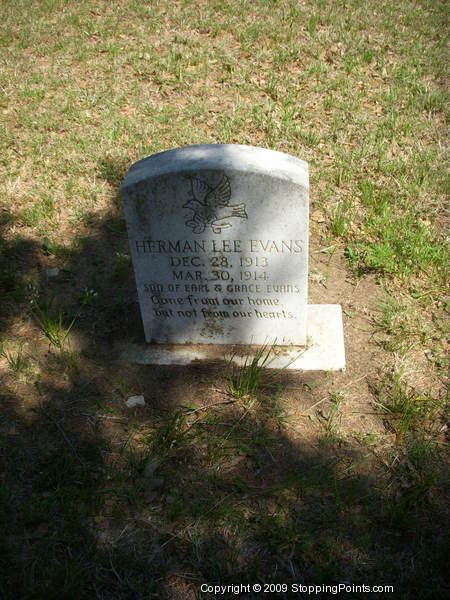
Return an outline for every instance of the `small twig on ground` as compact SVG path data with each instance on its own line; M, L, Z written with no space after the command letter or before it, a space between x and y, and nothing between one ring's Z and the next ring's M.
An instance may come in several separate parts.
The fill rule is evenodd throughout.
M322 248L321 248L312 252L315 254L316 253L325 253L329 251L330 250L332 250L338 246L338 244L335 244L330 246Z
M320 404L329 398L329 393L328 395L322 398L311 406L312 407L309 407L307 412L301 413L295 416L299 416L308 417L313 409L317 407ZM343 390L355 384L369 376L371 374L364 374L364 375L348 383L342 388ZM294 412L293 415L295 414Z
M127 423L129 421L125 418L117 417L95 413L91 413L83 412L82 413L78 413L84 416L97 418L100 419L111 420L116 422Z
M184 408L190 412L190 414L194 414L194 413L214 407L220 405L226 405L235 403L239 400L237 399L232 399L234 400L221 401L205 405L203 405L197 408L193 409L186 407L182 406L182 408Z
M123 581L122 579L117 572L112 562L112 559L110 555L110 565L113 572L117 578L121 585L122 584L123 586Z
M212 390L225 395L229 395L229 392L225 390L215 387L211 387Z
M309 406L308 412L302 413L299 415L297 416L309 416L309 415L313 409L317 407L320 404L329 398L329 395L327 395L315 403L310 407Z
M115 539L114 544L117 544L121 538L122 538L124 534L131 526L130 524L127 524L122 530L119 536Z

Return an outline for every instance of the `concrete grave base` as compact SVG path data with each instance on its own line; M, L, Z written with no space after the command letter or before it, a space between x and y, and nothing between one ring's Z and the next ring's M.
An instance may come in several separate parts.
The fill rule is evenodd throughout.
M289 347L283 346L274 347L272 358L266 363L266 368L306 371L332 371L345 370L345 356L341 305L307 305L307 336L308 342L306 347L293 346ZM187 365L197 361L233 360L236 364L243 364L246 359L248 362L255 350L255 346L203 345L127 344L120 347L121 357L124 361L145 365Z

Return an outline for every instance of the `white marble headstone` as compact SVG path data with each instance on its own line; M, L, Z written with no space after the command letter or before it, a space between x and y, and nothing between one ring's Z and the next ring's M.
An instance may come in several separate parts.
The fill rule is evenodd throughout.
M238 145L200 145L162 152L137 162L130 168L121 189L146 341L173 344L247 344L305 345L307 340L307 299L309 180L307 163L289 155L265 149Z

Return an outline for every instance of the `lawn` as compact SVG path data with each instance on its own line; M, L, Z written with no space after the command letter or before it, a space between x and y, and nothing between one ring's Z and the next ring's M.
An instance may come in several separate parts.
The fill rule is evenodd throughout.
M200 586L241 584L392 585L394 594L352 592L352 598L446 598L450 592L444 569L448 559L448 324L448 35L449 9L446 1L278 0L144 1L2 0L0 4L0 523L0 597L5 598L105 598L213 598ZM347 364L346 373L257 373L256 383L224 362L184 367L150 367L125 363L119 344L144 340L118 186L135 160L163 150L197 143L238 143L265 147L295 155L309 163L311 201L309 291L310 303L339 303L343 306ZM132 394L144 394L146 406L129 410L124 402ZM250 590L240 597L262 597Z

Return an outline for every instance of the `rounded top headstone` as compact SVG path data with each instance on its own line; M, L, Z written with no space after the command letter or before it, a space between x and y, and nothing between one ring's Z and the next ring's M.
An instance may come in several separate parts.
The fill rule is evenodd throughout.
M132 165L122 186L122 203L125 214L146 340L150 342L184 344L250 344L305 345L307 337L306 324L309 193L308 164L298 158L268 149L241 145L209 144L174 149L150 156Z
M179 172L217 169L265 174L270 173L271 177L287 180L307 188L309 187L308 168L308 163L288 154L268 149L244 145L222 144L204 144L183 147L165 151L147 157L138 161L131 166L122 185L122 189L136 184L145 179L166 175L172 172Z

